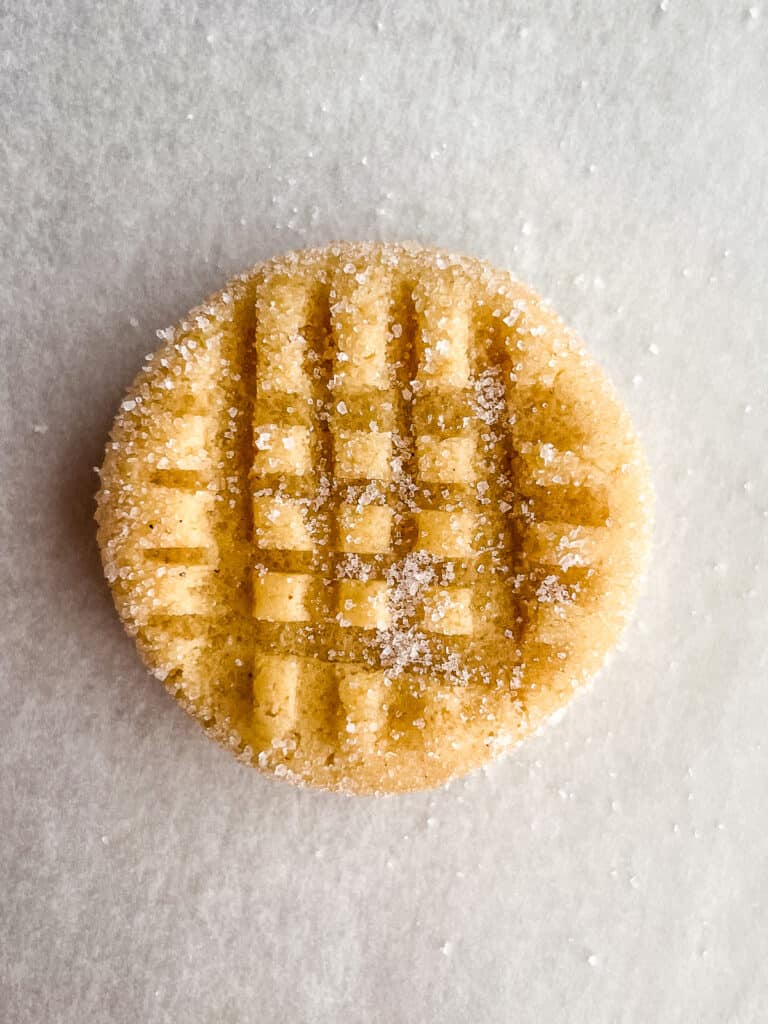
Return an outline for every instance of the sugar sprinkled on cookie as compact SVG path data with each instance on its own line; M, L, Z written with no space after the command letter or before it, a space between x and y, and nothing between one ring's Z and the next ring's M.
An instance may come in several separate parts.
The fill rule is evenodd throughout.
M651 502L644 457L625 411L583 346L542 301L508 275L476 260L413 246L341 244L275 258L236 280L163 337L120 407L102 470L96 520L104 567L121 617L147 664L210 734L265 771L305 784L360 793L410 790L438 785L507 749L558 711L601 664L630 613L649 542Z

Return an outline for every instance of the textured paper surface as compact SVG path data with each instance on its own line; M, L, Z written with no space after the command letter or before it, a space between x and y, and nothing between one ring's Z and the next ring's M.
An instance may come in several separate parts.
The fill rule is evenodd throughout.
M765 275L768 257L768 6L713 2L539 3L77 3L7 4L2 21L0 116L2 202L2 707L0 810L0 1018L10 1022L506 1022L759 1022L766 1002L768 843L766 636L768 632L768 332ZM233 273L275 252L335 238L415 238L489 258L529 281L579 330L617 383L647 444L659 498L654 561L637 619L606 671L561 723L488 771L438 792L376 801L297 791L240 766L210 742L142 669L116 618L99 566L92 522L94 474L117 403L155 335Z

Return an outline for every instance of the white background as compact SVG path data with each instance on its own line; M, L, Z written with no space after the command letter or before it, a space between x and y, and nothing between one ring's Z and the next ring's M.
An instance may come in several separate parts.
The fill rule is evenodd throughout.
M494 1022L755 1022L764 1020L768 950L768 719L767 662L768 442L768 5L694 0L538 3L85 2L5 3L0 21L2 448L0 815L0 1016L6 1022L292 1022L489 1024ZM92 520L95 475L113 413L155 334L236 272L278 251L333 239L412 238L489 258L534 284L583 335L618 385L647 444L658 494L656 544L646 592L622 649L564 721L493 768L438 792L373 801L298 791L242 767L209 741L143 670L118 621L100 572Z

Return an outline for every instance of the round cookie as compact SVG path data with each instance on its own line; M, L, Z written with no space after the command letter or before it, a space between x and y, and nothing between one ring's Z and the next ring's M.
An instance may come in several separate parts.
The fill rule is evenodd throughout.
M259 768L299 783L365 794L438 786L510 747L556 712L599 667L630 611L648 549L651 504L646 462L625 410L576 337L538 297L508 275L480 261L415 246L341 244L281 256L239 277L163 337L121 405L106 453L97 500L98 540L119 614L148 666L213 737Z

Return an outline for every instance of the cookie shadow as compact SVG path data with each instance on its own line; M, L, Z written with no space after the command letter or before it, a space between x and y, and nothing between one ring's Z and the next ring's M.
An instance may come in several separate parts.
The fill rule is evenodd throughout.
M69 434L56 469L56 513L63 543L76 568L77 578L87 584L90 598L97 596L101 604L111 604L111 599L103 571L96 536L95 508L99 480L96 468L102 463L111 425L117 405L110 405L109 409L105 408L93 423L79 424Z

